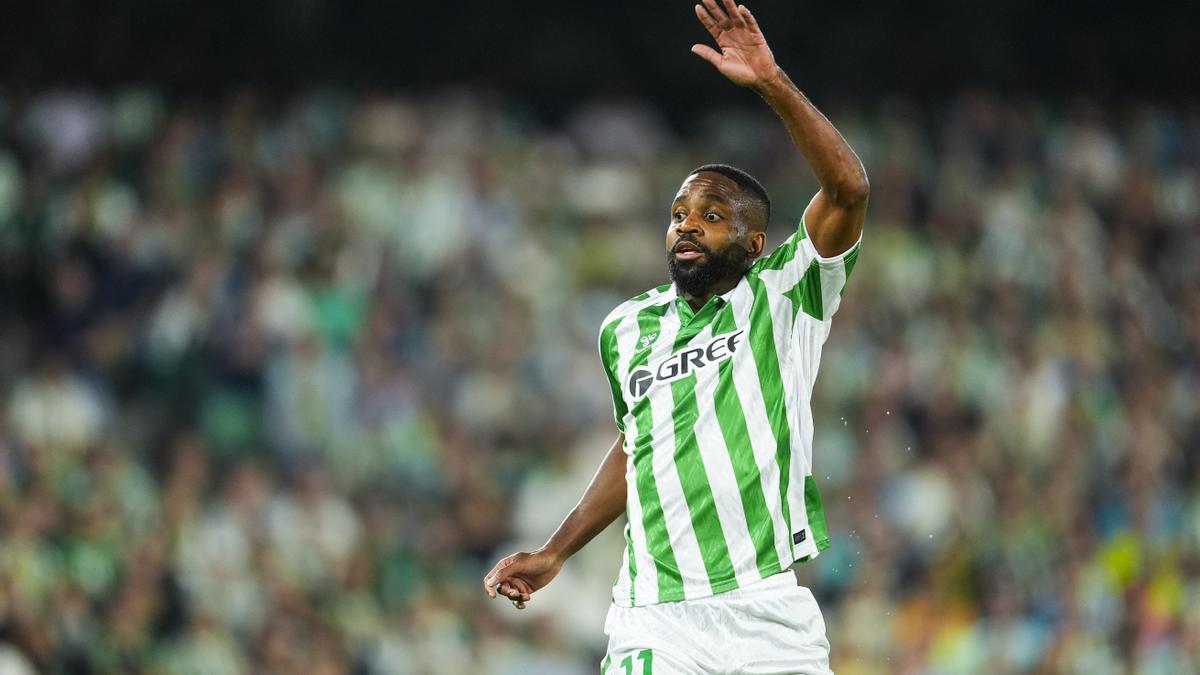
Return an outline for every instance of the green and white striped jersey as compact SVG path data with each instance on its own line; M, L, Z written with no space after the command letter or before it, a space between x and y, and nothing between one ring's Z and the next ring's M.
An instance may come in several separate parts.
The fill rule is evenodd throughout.
M841 256L821 258L807 237L803 221L797 231L769 256L756 261L736 287L695 312L670 284L661 286L622 303L603 322L598 347L612 390L617 426L625 435L628 526L622 566L614 588L614 602L624 607L705 597L741 587L780 572L798 560L809 560L829 545L820 494L811 474L813 427L810 400L822 350L847 279L855 265L861 241Z

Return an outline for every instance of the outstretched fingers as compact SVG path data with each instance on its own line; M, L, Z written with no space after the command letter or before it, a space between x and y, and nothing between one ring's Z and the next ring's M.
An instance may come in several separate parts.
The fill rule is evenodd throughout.
M749 8L744 5L739 5L738 9L745 24L749 29L755 32L760 32L760 30L756 19L752 14Z
M718 27L722 30L729 30L733 28L733 22L729 14L719 6L716 0L702 0L704 7Z
M723 8L729 18L731 26L736 27L742 27L744 23L740 12L733 0L722 0L723 4Z
M695 10L696 14L701 23L715 40L720 35L721 29L713 18L705 8L699 4L695 4Z

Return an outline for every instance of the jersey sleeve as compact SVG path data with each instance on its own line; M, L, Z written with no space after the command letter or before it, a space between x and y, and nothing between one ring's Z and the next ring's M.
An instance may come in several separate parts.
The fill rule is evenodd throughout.
M820 321L829 321L838 309L846 283L856 264L862 241L861 236L850 249L836 256L824 257L817 252L808 235L805 222L802 218L799 227L789 238L767 257L759 261L760 274L773 275L774 286L795 305L797 319L803 314Z
M615 423L620 432L625 433L625 426L624 419L628 411L621 389L617 374L618 360L618 351L616 343L616 327L620 321L613 321L606 324L602 329L599 336L599 355L611 390Z

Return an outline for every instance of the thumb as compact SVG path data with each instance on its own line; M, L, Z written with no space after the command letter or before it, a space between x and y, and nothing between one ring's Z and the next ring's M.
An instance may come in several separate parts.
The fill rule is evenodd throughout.
M515 561L513 555L498 562L484 578L484 587L489 596L495 598L495 587L499 584L507 579L511 574L511 570L506 572L506 568L510 567Z
M706 45L702 44L694 44L691 49L692 53L707 61L715 67L719 67L723 57L721 53Z

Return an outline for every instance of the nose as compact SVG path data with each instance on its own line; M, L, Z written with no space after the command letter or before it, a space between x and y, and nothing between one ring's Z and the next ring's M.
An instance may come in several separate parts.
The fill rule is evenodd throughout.
M693 234L700 232L701 228L699 224L698 217L694 215L688 215L684 220L676 224L675 228L677 233L681 234L686 232Z

